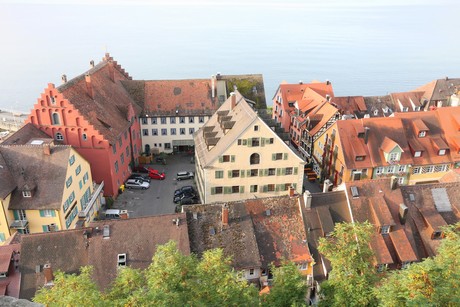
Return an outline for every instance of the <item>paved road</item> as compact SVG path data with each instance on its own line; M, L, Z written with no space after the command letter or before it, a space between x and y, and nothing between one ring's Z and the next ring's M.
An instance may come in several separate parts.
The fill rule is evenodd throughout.
M195 165L190 162L191 156L184 154L167 156L167 165L155 164L149 166L160 171L164 171L166 175L166 179L161 181L159 180L152 180L150 184L150 188L146 190L125 190L114 202L113 208L122 209L127 209L130 217L136 217L174 213L175 205L173 202L173 196L174 190L182 186L189 185L196 187L194 180L175 181L175 174L180 171L195 171Z

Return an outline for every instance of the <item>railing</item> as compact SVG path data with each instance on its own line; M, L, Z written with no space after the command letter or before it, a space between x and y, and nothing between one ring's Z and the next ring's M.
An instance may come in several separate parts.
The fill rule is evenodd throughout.
M28 220L26 219L24 220L15 220L11 223L10 228L17 229L25 229L28 225Z
M80 211L78 215L81 218L85 218L93 207L97 200L104 186L104 182L103 180L100 184L94 183L94 190L89 201L88 202L85 207L84 210Z

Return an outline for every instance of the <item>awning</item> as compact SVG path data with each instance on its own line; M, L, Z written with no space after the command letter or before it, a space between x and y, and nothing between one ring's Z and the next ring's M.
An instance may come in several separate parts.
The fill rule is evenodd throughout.
M173 140L172 143L173 146L194 146L194 141L192 140Z

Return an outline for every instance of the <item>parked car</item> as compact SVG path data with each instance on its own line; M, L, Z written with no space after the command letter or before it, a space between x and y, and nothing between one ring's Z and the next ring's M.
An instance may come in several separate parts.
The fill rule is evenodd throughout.
M165 174L164 172L160 173L158 170L150 169L149 173L148 174L149 177L153 179L160 180L164 180L165 178Z
M181 206L184 205L188 205L195 204L199 202L199 198L195 197L185 197L181 199L179 203Z
M178 172L176 175L176 178L178 181L183 180L192 179L194 178L194 174L193 172L183 171L182 172Z
M138 165L140 166L136 166L133 168L133 172L140 173L146 173L148 174L150 170L150 168L146 166L142 165Z
M191 186L184 186L180 188L175 190L174 195L175 196L177 196L183 194L185 192L192 192L196 194L195 189Z
M151 181L151 180L148 176L144 176L139 174L133 174L131 175L130 175L128 179L136 179L144 181L150 183Z
M195 198L197 197L195 193L190 191L186 192L183 192L183 193L176 196L174 196L173 202L175 203L179 203L182 199L187 198Z
M125 188L130 189L144 189L144 190L149 188L150 184L141 180L137 179L128 179L125 183Z

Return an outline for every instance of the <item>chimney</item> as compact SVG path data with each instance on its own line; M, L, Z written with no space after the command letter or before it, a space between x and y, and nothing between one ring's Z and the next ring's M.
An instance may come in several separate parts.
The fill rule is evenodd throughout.
M290 198L294 197L295 193L295 190L293 186L290 186L289 189L289 197L292 197Z
M49 156L51 155L51 147L50 145L52 144L47 143L49 144L44 144L43 147L43 151L44 155Z
M213 74L211 77L211 92L212 98L215 98L215 82L216 78Z
M45 284L47 284L53 281L54 277L52 269L51 264L48 263L43 266L43 272L45 279Z
M312 195L311 194L307 189L303 194L304 201L305 207L305 209L310 210L311 208Z
M326 85L330 85L332 83L328 80L326 80Z
M126 210L121 210L119 216L120 214L120 219L128 219L129 217L128 211Z
M330 180L328 179L326 179L323 184L323 193L325 193L329 191L329 188L332 184Z
M227 226L228 225L229 215L229 210L227 205L223 205L222 208L222 224L223 226Z
M62 84L65 84L67 81L67 76L64 74L61 76Z
M91 82L91 76L88 74L86 74L85 77L87 93L90 98L93 99L93 90Z
M391 176L390 182L390 186L391 190L395 190L397 188L398 178L395 176Z
M303 83L302 79L301 81L300 79L299 84L302 85Z
M90 69L95 67L95 65L94 60L91 60L90 63Z
M326 96L325 97L327 102L330 102L331 98L330 95L326 94Z
M112 82L115 82L114 69L114 65L113 61L109 61L109 77Z
M236 96L234 92L232 92L230 93L231 99L231 110L233 110L235 108L236 104Z
M408 211L408 207L404 204L400 204L399 207L399 216L400 222L403 226L405 224L407 217Z
M367 144L368 142L369 133L370 129L369 127L364 127L364 143Z

